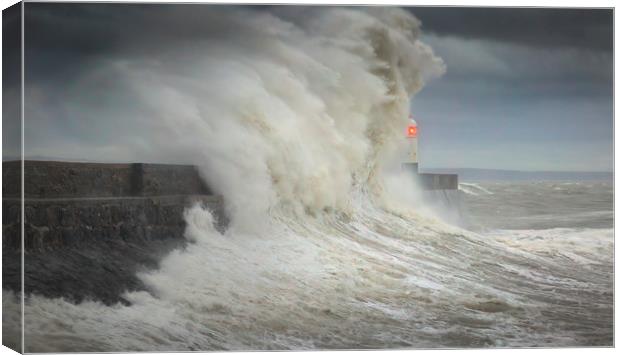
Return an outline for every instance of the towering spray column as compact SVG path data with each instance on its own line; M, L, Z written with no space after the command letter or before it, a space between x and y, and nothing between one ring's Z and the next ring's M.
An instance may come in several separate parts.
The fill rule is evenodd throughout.
M406 137L407 137L409 144L409 149L408 160L406 163L407 167L415 172L419 171L418 170L418 126L412 115L409 115L409 123L407 127Z

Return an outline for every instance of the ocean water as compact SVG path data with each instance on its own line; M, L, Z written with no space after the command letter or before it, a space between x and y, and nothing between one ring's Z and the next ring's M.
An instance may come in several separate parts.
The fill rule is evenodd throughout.
M149 286L149 291L124 295L133 305L106 306L97 302L74 303L31 295L26 299L25 344L28 351L233 350L280 349L330 349L558 346L612 346L613 244L610 183L463 183L462 213L469 219L470 229L449 225L427 214L419 214L412 209L370 201L364 194L359 194L354 212L299 216L273 211L268 225L259 233L229 231L221 235L213 226L211 214L198 206L188 209L186 237L191 241L186 249L173 252L162 260L160 269L139 275ZM11 293L4 291L5 307L10 306Z
M477 225L481 228L494 229L531 229L538 230L558 228L579 229L589 228L594 229L604 229L613 227L613 185L611 181L529 181L525 182L497 182L461 183L459 188L463 193L463 200L468 207L464 212L473 228Z

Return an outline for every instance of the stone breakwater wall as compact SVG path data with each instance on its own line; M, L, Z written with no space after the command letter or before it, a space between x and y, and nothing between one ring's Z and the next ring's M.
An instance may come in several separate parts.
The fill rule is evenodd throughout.
M448 191L453 190L458 190L458 175L454 174L444 174L424 173L420 173L415 177L422 189L430 191L437 190L444 190Z
M144 197L65 198L38 199L26 198L24 202L25 223L24 228L24 246L26 252L37 251L68 247L88 247L89 243L105 239L131 239L135 242L149 242L155 240L183 238L185 223L183 217L184 209L194 203L199 203L212 212L218 221L218 228L223 229L227 221L224 216L222 197L206 195L168 195L170 196ZM19 216L20 212L20 202L18 198L4 198L3 203L3 248L19 249L21 245Z
M401 167L403 171L409 173L412 180L413 184L419 188L421 197L425 205L438 213L443 218L455 224L466 224L461 213L461 192L459 191L458 174L452 174L422 173L419 171L417 163L403 163Z
M40 161L24 161L24 235L25 251L71 246L89 242L98 238L132 238L145 241L161 238L182 238L184 229L183 210L193 203L201 203L213 213L221 229L227 224L222 197L213 195L200 177L195 167L186 165L142 164L108 164ZM20 162L3 162L3 247L13 249L20 247Z
M50 198L71 197L75 198L94 197L158 196L167 195L211 195L212 193L200 177L196 167L189 165L150 164L139 163L123 164L86 163L74 162L43 161L24 161L24 193L26 198ZM3 162L3 197L20 197L21 166L20 161Z
M402 163L402 170L411 174L413 180L421 190L427 191L446 190L444 191L458 190L458 175L454 174L421 173L418 169L418 163Z
M128 304L123 295L126 291L145 290L149 289L136 274L140 271L156 269L161 259L173 250L186 247L184 209L198 202L211 211L220 230L224 230L228 222L224 210L224 203L221 197L213 194L200 177L195 167L183 165L141 164L108 164L38 161L24 161L24 248L22 253L21 225L21 162L3 162L3 254L2 258L3 288L17 292L24 288L26 295L36 294L54 298L59 296L77 303L89 299L111 304L119 302Z

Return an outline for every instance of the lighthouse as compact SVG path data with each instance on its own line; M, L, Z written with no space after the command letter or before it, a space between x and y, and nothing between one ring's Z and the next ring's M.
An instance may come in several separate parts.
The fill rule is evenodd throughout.
M410 113L409 117L408 122L406 129L406 138L408 142L409 149L407 157L407 160L404 165L406 165L408 170L418 173L418 131L419 131L417 123L414 119Z
M409 115L409 123L408 121L406 136L408 140L409 144L409 162L417 164L418 162L418 126L412 115Z
M410 113L406 126L404 139L406 139L408 144L408 152L401 165L402 171L409 173L417 183L423 190L441 190L445 191L458 189L458 175L454 174L444 174L420 172L419 165L418 142L419 133L420 133L419 127L416 121Z
M403 154L403 161L401 165L402 171L411 177L413 183L419 191L419 198L428 206L437 211L441 215L456 223L460 223L461 219L460 210L460 199L458 187L458 175L454 174L444 174L428 172L420 172L419 168L418 137L420 132L418 124L410 113L403 137L407 140L408 150L406 156Z

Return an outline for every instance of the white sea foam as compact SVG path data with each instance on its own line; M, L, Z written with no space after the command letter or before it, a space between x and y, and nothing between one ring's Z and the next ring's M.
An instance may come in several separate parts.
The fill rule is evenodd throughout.
M490 232L489 236L511 247L523 252L546 256L552 255L565 257L577 263L584 264L590 264L611 263L613 259L613 228L553 228L552 229L536 230L501 230Z
M459 182L459 189L460 189L465 192L470 194L477 195L481 193L492 195L494 193L493 192L484 187L479 184L475 183L465 183L461 182L460 184Z
M459 183L459 190L462 191L467 194L475 196L476 196L480 195L472 189L468 188L468 186L463 184L464 183Z

